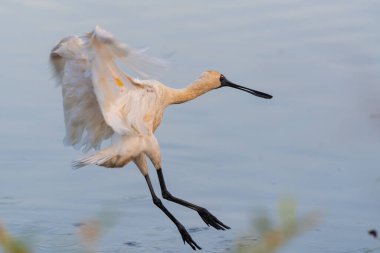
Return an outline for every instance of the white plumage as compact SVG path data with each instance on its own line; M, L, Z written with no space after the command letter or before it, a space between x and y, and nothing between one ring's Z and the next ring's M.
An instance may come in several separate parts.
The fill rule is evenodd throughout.
M197 211L206 224L220 230L230 229L204 208L175 197L169 193L166 187L162 172L160 149L154 133L161 121L164 109L171 104L179 104L193 99L211 90L227 86L242 90L263 98L272 98L270 95L231 83L217 71L205 71L201 77L183 89L172 89L155 80L141 80L133 78L119 67L117 63L122 63L142 77L146 77L145 69L138 66L146 66L163 62L153 61L140 51L134 50L114 39L113 35L97 26L93 31L83 36L72 36L62 39L51 51L50 58L55 75L62 90L64 115L66 130L65 143L86 152L93 148L99 151L79 159L72 164L75 169L91 164L114 168L124 166L133 160L146 179L153 201L173 222L177 227L182 237L183 241L188 243L194 250L200 248L192 239L184 227L165 207L155 194L148 174L147 157L151 160L158 174L162 194L165 199L175 202ZM111 145L100 150L101 143L113 136Z
M86 152L92 148L99 149L102 142L114 135L119 135L118 142L123 142L131 149L137 150L141 149L132 137L144 136L152 138L154 117L147 118L147 115L156 115L155 107L158 110L156 89L149 83L157 83L153 81L142 81L132 78L121 70L115 63L119 60L133 66L133 61L127 60L130 54L136 62L138 60L146 62L150 59L138 51L129 48L125 45L115 40L111 34L97 26L94 31L84 36L72 36L64 39L51 51L51 60L57 79L62 88L66 133L64 143L79 148ZM115 145L113 149L106 149L94 156L86 157L72 164L77 168L91 163L111 167L120 167L126 165L121 162L107 163L111 158L123 154L119 152L132 152L118 147L121 143ZM133 67L136 72L144 74L143 70ZM130 157L124 161L131 161Z

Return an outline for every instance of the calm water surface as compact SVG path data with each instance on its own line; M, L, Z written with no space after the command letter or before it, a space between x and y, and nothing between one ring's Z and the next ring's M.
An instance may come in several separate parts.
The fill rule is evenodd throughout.
M207 252L226 252L233 247L233 241L248 229L251 215L263 208L275 219L279 201L288 195L296 199L300 216L316 209L324 216L319 226L288 244L280 252L363 252L380 246L379 242L368 236L367 231L373 228L380 229L380 173L379 169L380 159L380 48L379 17L380 5L379 1L298 1L294 0L246 1L193 1L186 3L175 1L92 1L2 0L0 6L1 41L0 62L1 91L0 96L0 218L13 235L32 237L37 252L78 252L77 225L107 209L117 213L117 223L107 231L99 242L100 252L191 252L190 247L184 246L175 227L152 203L144 180L133 164L122 170L106 170L93 166L76 171L70 170L70 162L83 154L62 145L64 129L60 90L54 87L48 65L48 52L61 38L70 34L81 34L99 24L111 31L120 39L136 47L150 47L153 55L169 58L173 65L160 79L172 87L182 87L194 80L206 69L217 69L233 81L274 95L274 100L264 100L227 88L211 92L192 102L169 108L157 133L161 144L166 181L171 192L205 206L233 229L225 232L208 229L195 212L171 203L165 204L189 230L193 238ZM154 171L151 172L155 187L159 190Z

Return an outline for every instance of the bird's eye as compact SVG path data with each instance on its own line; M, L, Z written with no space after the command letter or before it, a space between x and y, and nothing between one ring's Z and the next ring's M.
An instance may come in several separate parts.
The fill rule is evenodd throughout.
M221 74L220 77L220 81L223 81L225 78L223 74Z

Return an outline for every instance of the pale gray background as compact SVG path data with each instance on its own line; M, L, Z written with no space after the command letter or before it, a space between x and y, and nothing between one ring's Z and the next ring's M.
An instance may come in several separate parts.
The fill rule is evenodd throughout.
M265 209L275 219L279 202L289 195L296 200L300 216L317 209L324 216L318 227L291 242L280 252L362 252L380 246L380 242L368 236L367 231L373 228L380 229L379 205L380 175L379 167L380 129L380 32L380 1L363 0L325 1L272 0L268 1L93 1L1 0L0 5L0 86L0 218L13 235L34 234L36 252L75 252L78 248L75 224L95 216L106 207L120 211L118 223L107 232L99 243L102 252L191 252L190 247L183 245L175 226L152 203L144 180L133 164L122 170L106 170L93 166L76 171L70 170L70 162L83 154L62 145L64 129L60 89L55 88L48 65L49 50L64 36L90 31L97 23L114 33L116 37L135 47L150 47L150 54L168 58L172 64L160 80L174 87L183 87L198 77L204 70L217 69L233 81L272 94L275 99L265 100L228 88L213 91L192 102L168 109L157 133L162 149L164 170L168 186L172 193L205 206L233 229L224 233L207 228L195 212L167 202L167 208L192 231L193 239L208 252L225 252L234 245L232 241L247 230L251 216L259 209ZM158 192L157 180L153 170L152 178Z

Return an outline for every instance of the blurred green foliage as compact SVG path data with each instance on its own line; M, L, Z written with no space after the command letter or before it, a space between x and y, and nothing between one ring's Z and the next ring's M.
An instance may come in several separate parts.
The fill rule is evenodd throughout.
M247 233L236 240L233 253L272 253L277 251L287 243L299 235L313 228L319 223L320 215L316 213L310 213L302 217L298 217L296 207L296 202L291 199L287 199L280 202L278 214L278 217L272 217L266 212L261 212L252 219L250 229ZM82 223L78 224L78 234L82 247L82 252L87 253L91 253L98 252L97 244L108 229L117 223L119 215L117 212L108 209L102 211L96 216ZM30 245L24 240L12 236L0 222L0 248L0 252L9 253L32 253ZM365 252L378 252L379 248L369 249ZM377 233L376 237L373 232L369 234L377 239Z
M27 245L21 240L11 236L6 230L0 221L0 246L3 250L6 253L31 253L30 249L28 249Z
M295 201L289 199L281 201L279 208L279 224L274 226L274 223L267 213L263 212L254 218L249 232L244 236L240 237L237 241L234 253L271 253L276 251L298 235L315 226L318 222L320 215L313 213L301 218L297 217Z
M97 245L101 238L107 230L115 224L116 224L119 216L119 214L112 209L105 209L93 218L89 219L82 223L78 224L78 237L82 246L81 252L88 253L98 252ZM4 227L0 221L0 252L9 253L32 253L32 247L27 243L25 239L20 239L13 236L6 230L5 225Z

